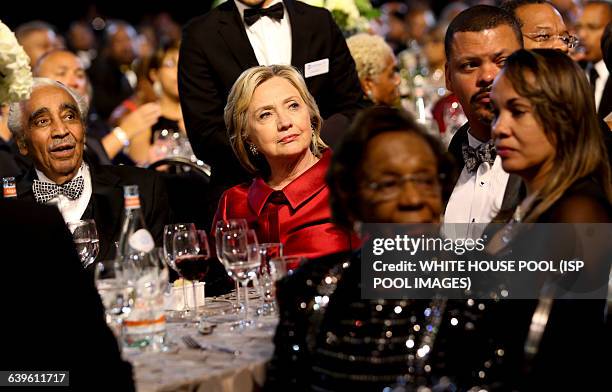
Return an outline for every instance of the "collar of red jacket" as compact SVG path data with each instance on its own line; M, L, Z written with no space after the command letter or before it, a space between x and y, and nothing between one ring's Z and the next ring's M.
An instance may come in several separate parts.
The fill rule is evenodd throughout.
M266 184L264 180L260 177L255 178L248 191L248 201L251 208L258 216L272 194L276 192L282 193L293 210L298 208L322 190L326 186L325 177L331 158L331 150L326 148L318 162L281 190L276 191Z

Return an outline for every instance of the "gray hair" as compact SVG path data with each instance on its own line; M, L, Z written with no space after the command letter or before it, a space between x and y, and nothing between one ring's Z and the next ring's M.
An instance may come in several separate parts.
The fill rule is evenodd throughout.
M69 87L59 82L46 78L41 78L37 77L33 79L32 93L38 88L49 86L54 86L66 91L77 104L82 122L85 124L88 111L88 105L86 99ZM24 124L23 121L23 112L26 100L22 100L22 101L10 104L8 118L8 127L16 141L22 140L24 136L23 131Z
M360 80L376 77L383 72L386 66L386 57L390 55L393 56L393 52L390 46L386 43L382 37L366 33L360 33L349 37L346 41L347 45L356 65L356 69Z

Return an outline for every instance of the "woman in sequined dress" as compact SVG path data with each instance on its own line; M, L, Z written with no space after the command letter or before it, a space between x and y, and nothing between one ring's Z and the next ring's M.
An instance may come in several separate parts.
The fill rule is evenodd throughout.
M275 353L269 367L267 390L295 390L374 391L395 385L432 385L433 366L426 360L435 340L435 331L444 313L444 303L427 300L360 300L361 256L357 254L338 254L309 261L278 285L277 296L280 308L280 322L275 338ZM452 191L454 169L436 139L426 133L409 115L388 107L373 107L359 115L334 156L328 175L333 216L337 223L349 228L362 222L419 223L439 223L443 202Z

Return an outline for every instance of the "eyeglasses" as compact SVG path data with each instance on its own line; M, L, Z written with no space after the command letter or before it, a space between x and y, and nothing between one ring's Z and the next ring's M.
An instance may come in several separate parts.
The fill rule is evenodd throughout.
M161 67L169 68L173 68L177 66L178 64L178 62L173 59L167 59L161 63Z
M537 32L533 33L528 33L522 34L532 40L539 43L548 42L559 39L570 49L575 48L579 43L578 37L566 33L561 35L550 34L546 32Z
M398 196L407 182L411 183L417 191L424 195L430 195L439 193L441 187L440 184L440 180L445 177L442 175L439 176L427 174L410 174L400 177L394 177L377 181L364 182L363 184L365 188L375 193L375 199L381 201L389 200Z

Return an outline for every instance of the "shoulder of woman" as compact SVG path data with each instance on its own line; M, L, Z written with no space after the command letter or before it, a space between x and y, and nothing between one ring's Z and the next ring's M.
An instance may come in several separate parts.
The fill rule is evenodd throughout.
M549 211L549 215L554 222L575 223L607 223L612 221L612 207L605 194L604 190L593 180L586 179L579 181L570 187L566 193L553 205Z

